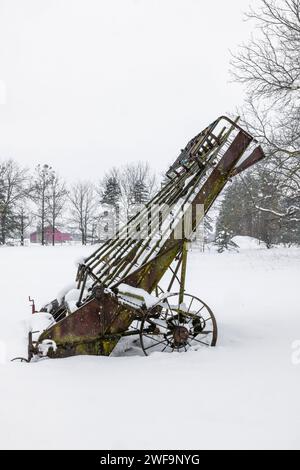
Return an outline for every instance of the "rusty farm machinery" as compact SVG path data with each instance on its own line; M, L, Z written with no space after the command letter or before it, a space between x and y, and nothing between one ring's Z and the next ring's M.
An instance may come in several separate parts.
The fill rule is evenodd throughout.
M29 333L28 360L41 357L59 358L77 355L110 355L121 338L135 335L145 355L154 351L183 352L192 347L215 346L217 339L217 326L213 311L199 298L186 292L185 285L189 241L197 228L228 181L236 175L262 159L264 154L261 148L248 132L238 125L238 121L221 116L192 139L167 171L164 184L154 197L123 226L115 235L79 264L76 279L76 307L71 309L68 294L51 302L41 310L51 315L51 323L42 331Z

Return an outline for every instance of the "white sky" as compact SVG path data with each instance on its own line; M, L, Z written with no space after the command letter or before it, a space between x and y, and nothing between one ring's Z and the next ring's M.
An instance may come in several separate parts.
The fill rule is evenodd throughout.
M228 71L231 51L248 38L253 25L243 21L243 13L247 10L251 0L103 0L0 0L0 159L11 157L23 164L32 167L39 163L49 163L63 176L71 180L82 178L98 179L109 167L129 161L146 160L158 171L162 170L174 159L190 138L221 114L232 112L242 101L241 87L231 83Z

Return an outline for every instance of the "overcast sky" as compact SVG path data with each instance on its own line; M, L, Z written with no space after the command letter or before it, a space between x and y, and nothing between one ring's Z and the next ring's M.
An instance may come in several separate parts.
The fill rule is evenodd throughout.
M249 37L252 25L243 21L243 14L253 0L107 0L0 0L0 159L11 157L31 167L39 163L49 163L63 176L71 180L82 178L99 179L109 167L131 161L146 160L158 171L163 170L177 155L186 142L220 114L231 112L242 102L243 95L240 86L230 83L229 70L230 50L235 50L238 44Z

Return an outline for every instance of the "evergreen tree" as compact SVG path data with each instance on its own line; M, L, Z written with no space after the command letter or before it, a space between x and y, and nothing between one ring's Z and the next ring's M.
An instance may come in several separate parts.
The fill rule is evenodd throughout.
M257 165L257 167L249 171L243 177L236 177L226 191L221 205L216 227L216 234L217 239L226 226L227 231L233 235L245 235L254 237L264 242L268 248L277 243L300 243L299 215L299 193L295 192L291 188L287 189L287 184L281 172L273 171L273 167L269 163L264 165Z
M149 188L147 188L146 181L140 180L134 181L131 190L130 198L131 204L136 205L141 205L146 204L146 203L149 199Z
M119 182L116 176L115 175L111 175L104 179L103 186L101 196L101 203L113 206L115 209L118 205L120 200L121 195L121 191Z
M110 227L112 232L118 231L119 228L120 210L121 190L119 178L119 173L116 169L112 169L109 174L107 174L101 183L100 190L100 202L105 205L108 205L112 210L114 217L109 219L114 222L114 227ZM113 232L109 235L112 236Z
M17 163L12 160L8 160L0 163L0 243L5 244L8 237L13 236L17 226L17 221L16 208L20 202L26 199L28 190L27 183L27 170L20 167Z
M225 225L220 231L219 229L215 242L218 248L218 252L221 253L225 251L223 250L233 250L237 251L238 247L238 246L232 239L234 235L233 231L228 229Z

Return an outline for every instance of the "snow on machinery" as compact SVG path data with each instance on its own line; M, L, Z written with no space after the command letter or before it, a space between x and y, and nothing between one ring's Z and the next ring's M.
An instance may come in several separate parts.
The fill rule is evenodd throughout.
M67 293L60 299L56 299L42 309L52 321L42 332L29 333L28 360L43 356L58 358L84 354L93 355L109 355L121 338L136 335L146 356L153 351L187 351L190 347L215 346L217 339L217 324L212 311L203 301L193 295L186 293L185 286L188 244L193 234L228 181L234 176L259 161L265 156L261 148L246 130L227 117L221 116L190 141L166 173L166 181L160 190L117 234L79 264L76 278L77 288Z

